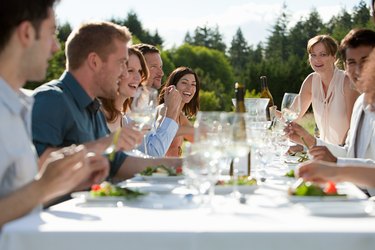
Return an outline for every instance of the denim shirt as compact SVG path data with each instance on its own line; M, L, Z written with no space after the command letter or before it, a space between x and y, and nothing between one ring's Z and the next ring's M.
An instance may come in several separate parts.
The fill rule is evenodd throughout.
M109 134L109 130L106 124L105 116L99 109L100 105L99 101L90 97L70 72L64 72L59 80L54 80L41 86L36 89L34 94L35 102L33 109L32 122L33 141L39 156L49 147L64 147L73 144L81 144L96 140ZM111 164L110 176L114 176L126 157L124 153L118 151L114 160Z

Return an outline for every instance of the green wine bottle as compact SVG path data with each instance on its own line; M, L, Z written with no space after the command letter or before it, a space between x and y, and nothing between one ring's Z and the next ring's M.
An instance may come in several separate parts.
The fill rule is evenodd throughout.
M269 121L271 120L270 113L270 107L274 106L274 101L271 93L268 87L267 81L267 77L266 76L262 76L260 77L261 85L261 90L260 97L263 98L269 98L269 102L266 109L267 120Z

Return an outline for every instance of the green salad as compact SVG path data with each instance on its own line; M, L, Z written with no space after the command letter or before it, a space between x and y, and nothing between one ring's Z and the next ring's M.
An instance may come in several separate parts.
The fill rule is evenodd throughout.
M252 178L251 178L248 176L239 176L237 181L236 179L236 184L239 186L246 186L257 185L257 183L256 179ZM223 180L219 180L216 184L217 185L221 185L223 186L228 185L232 185L234 184L234 180L232 179L227 181Z
M292 169L288 171L285 175L286 177L295 178L295 171Z
M108 182L104 182L100 184L101 185L96 184L91 187L91 189L90 193L92 197L104 197L111 196L120 197L122 196L128 199L135 198L139 196L146 194L138 191L132 190L126 188L122 188L117 186L115 186Z
M290 195L301 196L347 196L344 194L338 194L335 184L331 182L329 182L323 187L317 184L310 182L301 182L301 184L297 187L293 189L289 189L289 193Z
M156 175L175 176L182 175L182 169L180 168L176 168L168 167L163 165L160 165L156 166L152 166L148 167L140 173L140 175L149 176Z

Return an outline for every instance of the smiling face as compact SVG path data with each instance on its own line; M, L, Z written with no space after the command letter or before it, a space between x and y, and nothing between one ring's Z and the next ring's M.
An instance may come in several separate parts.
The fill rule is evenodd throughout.
M360 47L352 48L347 48L345 52L346 56L345 67L347 74L352 81L356 86L358 88L357 84L362 71L363 66L367 59L373 48L372 46L358 46Z
M194 96L196 92L196 80L194 75L192 74L184 74L177 83L176 85L176 89L178 90L182 97L182 102L185 103L185 104L190 102Z
M160 54L155 52L145 54L144 55L147 65L149 71L148 86L158 89L162 86L161 85L162 78L164 74L162 67L163 67L162 60Z
M140 61L137 55L133 54L129 56L128 67L128 75L127 77L123 77L119 85L119 94L126 98L133 97L134 97L135 94L137 89L141 82L142 78L142 69Z
M336 59L335 56L329 54L323 43L319 42L313 46L309 54L309 62L313 70L318 73L322 73L330 71L332 71L334 67L334 63Z
M114 99L118 92L119 88L119 84L122 78L127 77L127 65L126 65L128 58L128 48L126 43L122 41L116 39L113 41L115 48L114 52L109 54L106 61L103 61L99 59L102 63L100 71L97 74L95 78L94 76L96 86L98 86L96 96L110 99Z

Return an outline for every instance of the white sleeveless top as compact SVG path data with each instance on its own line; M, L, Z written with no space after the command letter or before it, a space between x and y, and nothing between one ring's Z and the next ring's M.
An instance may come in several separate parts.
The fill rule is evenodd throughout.
M330 83L326 96L323 89L323 84L318 73L313 73L312 84L312 104L315 120L320 132L320 138L328 143L337 144L341 144L345 142L346 135L350 125L348 118L348 112L346 109L344 93L344 86L345 72L336 68L335 68L333 77Z

